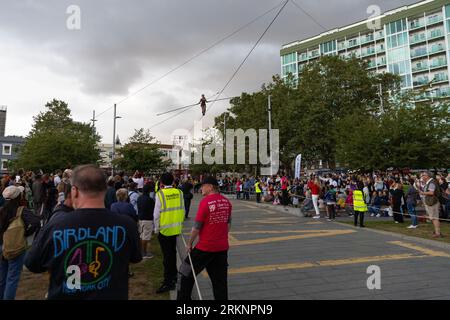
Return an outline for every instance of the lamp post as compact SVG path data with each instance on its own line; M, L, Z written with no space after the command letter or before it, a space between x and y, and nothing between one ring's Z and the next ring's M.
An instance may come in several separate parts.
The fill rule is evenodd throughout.
M113 130L113 137L112 156L112 176L114 176L114 164L116 149L116 120L122 118L119 116L117 116L117 111L116 104L114 104L114 111Z

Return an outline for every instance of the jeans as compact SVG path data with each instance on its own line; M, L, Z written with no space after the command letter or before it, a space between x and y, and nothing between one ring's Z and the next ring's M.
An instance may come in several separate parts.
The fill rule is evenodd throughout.
M408 203L407 205L407 209L409 214L411 217L412 224L413 226L417 226L418 225L418 221L415 208L415 205Z
M382 207L378 206L373 206L369 207L369 213L372 214L380 214L380 208Z
M12 260L8 260L1 258L0 265L0 300L14 300L16 296L16 293L24 263L25 253ZM0 249L0 256L1 254L1 247Z

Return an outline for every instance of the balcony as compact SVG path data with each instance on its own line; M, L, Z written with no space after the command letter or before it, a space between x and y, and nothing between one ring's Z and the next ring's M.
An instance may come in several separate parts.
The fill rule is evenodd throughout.
M429 82L428 78L419 78L414 80L413 81L413 85L414 87L427 85Z
M428 35L428 40L433 40L439 38L441 38L445 36L443 31L441 30L434 30L436 31L429 32Z
M448 75L443 73L441 74L436 74L433 79L433 83L446 82L448 82Z
M375 34L375 39L376 41L380 40L384 40L384 32L381 33L381 34L377 32L376 36Z
M440 44L441 45L432 46L429 52L430 55L433 54L440 52L445 51L445 49L444 45Z
M375 62L371 61L369 62L368 63L368 69L372 69L377 67L377 64Z
M376 48L376 52L377 54L382 53L384 53L386 51L384 47L385 46L381 47L380 46Z
M411 51L411 58L415 59L420 57L427 56L428 52L427 54L427 49L425 48L420 48L422 49L417 49L413 51Z
M374 40L374 38L372 34L370 37L361 37L361 41L360 39L361 44L365 44L371 42L375 41Z
M302 62L308 60L308 55L306 54L301 54L299 57L299 61Z
M383 61L378 61L377 64L378 67L381 67L386 66L386 60L381 60Z
M425 23L424 23L423 19L419 19L421 20L416 20L411 22L410 24L410 28L408 29L413 30L414 30L425 27Z
M437 90L436 91L436 97L441 98L445 97L449 97L450 95L450 87L445 87L441 88Z
M428 71L428 65L425 63L421 63L423 64L416 64L416 65L412 67L412 71L413 73L416 72Z
M359 41L349 41L348 44L347 49L353 48L354 47L359 46Z
M415 35L412 37L410 37L410 44L413 45L424 42L426 42L426 35L427 34L423 33L419 35Z
M446 61L442 60L437 60L439 61L433 61L430 65L430 69L436 69L440 68L447 67L447 65Z
M427 26L433 25L437 23L439 23L443 21L443 17L439 15L439 16L432 17L428 17L427 22Z
M375 53L375 48L368 48L368 49L363 51L361 55L361 57L365 57L367 56L374 55Z

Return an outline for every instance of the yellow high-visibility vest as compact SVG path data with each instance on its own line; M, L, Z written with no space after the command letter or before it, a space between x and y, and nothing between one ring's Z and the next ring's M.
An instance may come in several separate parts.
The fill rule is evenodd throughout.
M363 212L369 211L363 197L363 192L359 190L355 190L353 193L353 201L354 211Z
M178 235L182 233L182 229L185 216L185 211L183 194L181 190L173 188L166 188L161 190L157 194L161 203L160 218L160 233L165 236L171 236Z
M256 185L254 185L256 193L262 193L260 186L260 183L258 182L256 183L254 184Z

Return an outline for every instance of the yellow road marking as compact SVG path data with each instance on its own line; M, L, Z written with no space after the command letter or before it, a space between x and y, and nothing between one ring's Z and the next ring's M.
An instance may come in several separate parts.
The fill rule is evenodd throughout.
M437 251L419 246L414 244L408 243L401 241L390 241L392 242L388 242L388 243L400 246L414 250L422 253L432 257L445 257L450 258L450 254L445 252L439 251Z
M230 232L235 235L240 234L275 234L296 233L328 233L336 231L344 231L344 230L335 230L326 229L324 230L285 230L281 231L277 230L272 230L252 231L240 231ZM356 232L356 231L348 229L349 230L345 230L345 231L352 231Z
M348 234L357 232L353 230L324 230L317 232L311 232L304 234L287 236L277 237L264 238L248 240L238 240L234 238L235 241L233 241L229 244L232 246L236 246L251 245L268 243L292 240L311 238L318 237L327 237ZM306 233L302 231L298 231L296 232L301 233L299 232Z
M294 263L274 265L266 265L249 267L237 268L232 268L227 272L231 275L238 274L278 271L283 270L302 269L319 267L338 266L354 264L360 264L384 261L401 260L408 259L425 258L430 256L424 255L419 256L411 254L400 254L396 255L390 255L380 256L366 257L343 259L332 260L328 260L313 262Z

